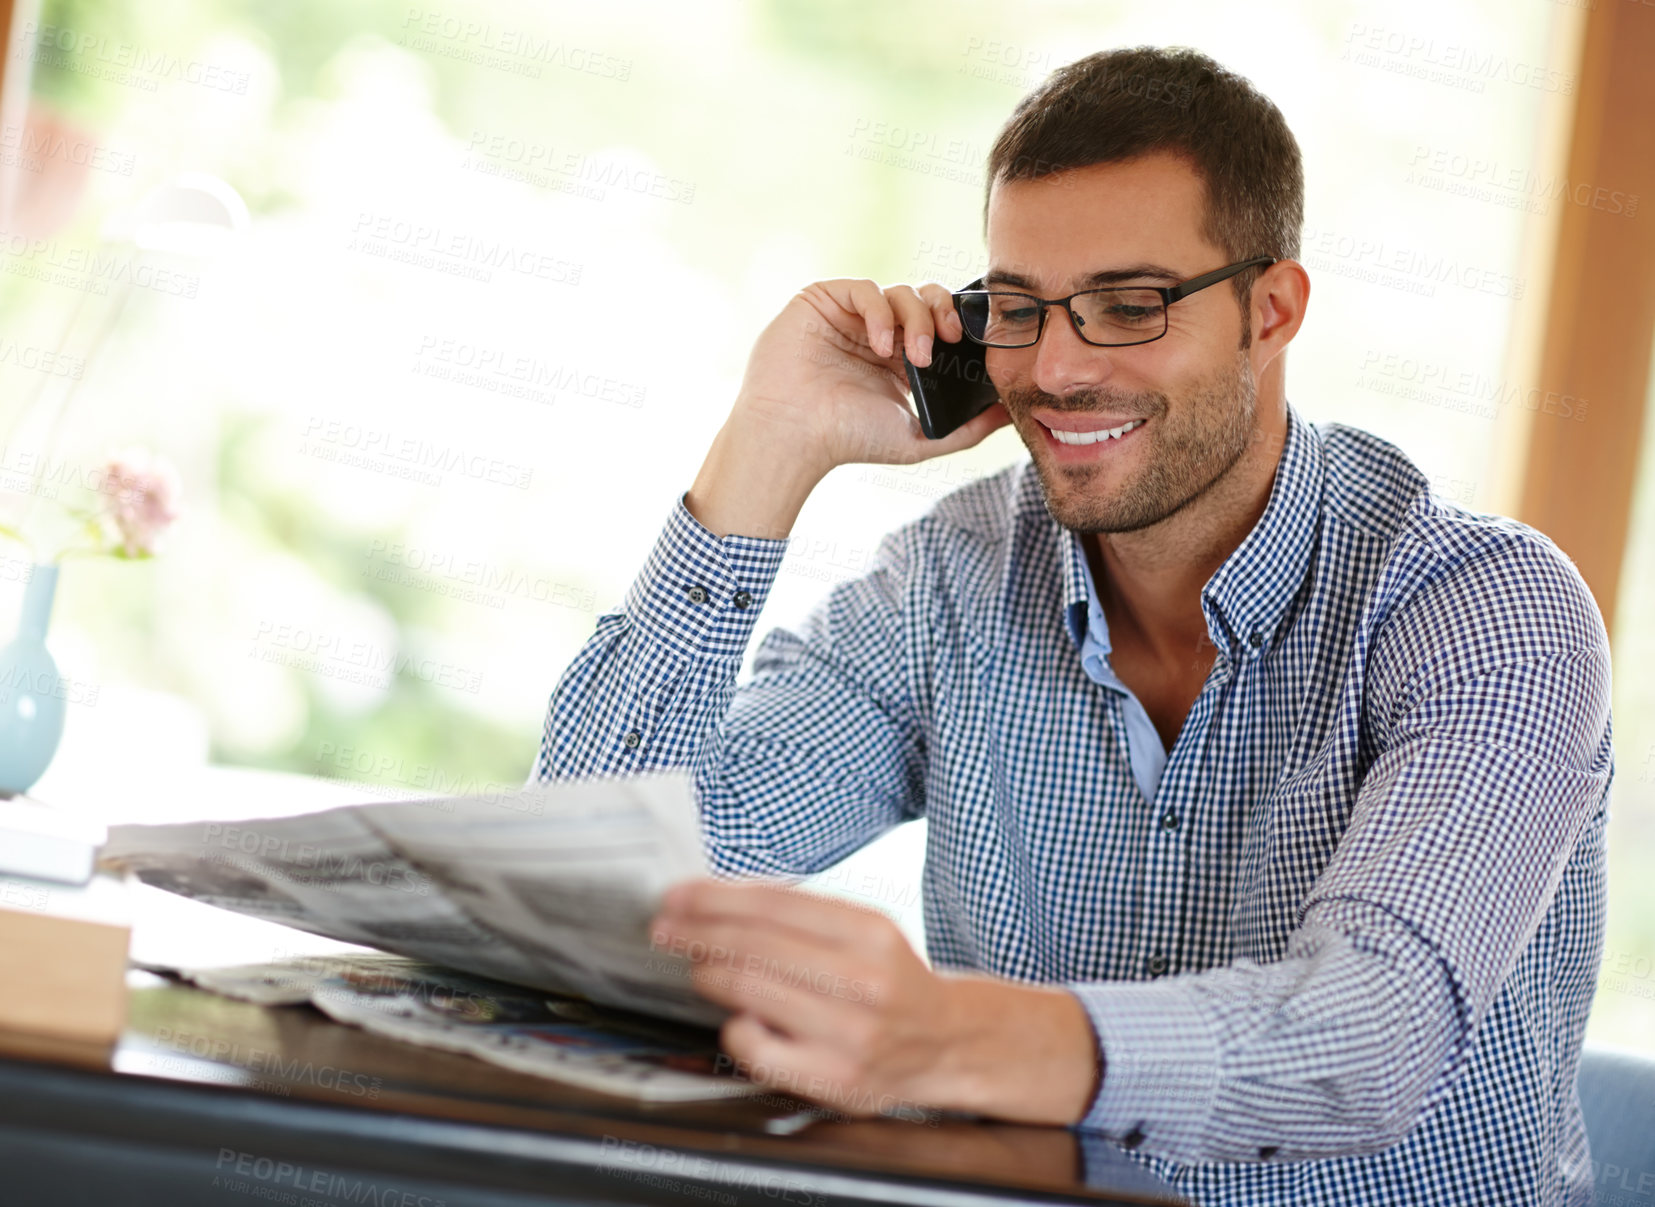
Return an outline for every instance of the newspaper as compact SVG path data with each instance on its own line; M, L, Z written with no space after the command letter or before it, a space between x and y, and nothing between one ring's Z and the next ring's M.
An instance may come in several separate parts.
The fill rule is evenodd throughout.
M734 1098L754 1094L760 1087L731 1075L710 1032L596 1008L589 1004L381 953L352 953L292 958L271 963L203 968L142 963L148 970L178 976L214 993L263 1005L309 1003L338 1021L404 1042L468 1055L519 1071L605 1092L653 1102L685 1102Z
M314 933L499 980L687 1023L716 1027L728 1012L696 994L684 959L650 947L647 925L666 887L707 872L689 773L674 772L535 785L516 792L353 805L297 816L261 820L112 826L98 866L195 900Z

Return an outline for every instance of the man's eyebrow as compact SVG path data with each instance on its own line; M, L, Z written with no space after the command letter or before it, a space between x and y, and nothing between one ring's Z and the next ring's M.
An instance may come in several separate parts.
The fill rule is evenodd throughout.
M1163 266L1145 263L1117 269L1102 270L1091 274L1082 280L1080 288L1098 288L1130 281L1134 282L1158 279L1176 283L1184 279L1183 275ZM992 269L982 277L985 287L1000 286L1011 286L1023 289L1032 289L1033 285L1026 277L1011 271Z

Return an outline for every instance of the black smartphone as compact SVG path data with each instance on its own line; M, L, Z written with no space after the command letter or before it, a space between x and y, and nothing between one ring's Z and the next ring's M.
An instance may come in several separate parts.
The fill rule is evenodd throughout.
M904 364L922 430L929 439L941 439L998 401L998 394L986 372L985 347L963 334L956 343L947 343L939 336L934 336L931 363L923 368L913 365L904 354ZM963 288L980 288L979 281Z

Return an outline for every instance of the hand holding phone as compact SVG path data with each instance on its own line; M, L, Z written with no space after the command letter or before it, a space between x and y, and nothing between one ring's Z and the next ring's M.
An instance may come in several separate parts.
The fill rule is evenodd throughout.
M958 342L945 342L939 332L933 340L931 362L923 368L914 365L904 353L903 360L922 430L928 439L941 439L998 401L998 393L986 372L985 347L963 334ZM980 282L973 282L963 288L980 288Z
M883 286L866 278L838 278L808 284L789 301L755 342L735 401L683 503L693 517L715 535L778 536L789 532L808 496L827 473L845 463L908 465L972 446L1009 420L983 370L980 346L964 341L958 309L948 289L940 283ZM917 355L927 335L933 342L933 360L915 389L915 366L905 364L905 350Z

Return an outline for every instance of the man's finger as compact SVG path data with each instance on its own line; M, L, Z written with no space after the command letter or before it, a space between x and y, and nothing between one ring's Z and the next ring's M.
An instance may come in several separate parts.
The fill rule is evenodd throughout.
M895 928L886 915L869 907L790 888L760 883L733 884L706 879L676 885L663 898L660 920L669 922L674 915L693 920L729 919L766 922L772 925L789 928L822 940L846 946L866 944L875 932Z
M886 985L860 968L837 967L827 961L755 961L739 960L693 965L691 975L702 994L735 1010L751 1010L793 1035L861 1033L870 1017L863 1012L874 1010L893 996Z
M877 966L851 949L819 942L798 932L763 925L727 921L705 922L682 920L677 925L663 924L651 932L654 949L686 958L698 970L721 974L726 984L738 982L756 994L765 982L788 990L790 997L805 993L836 998L853 1005L876 1005L888 996L875 971Z
M819 993L809 985L794 986L747 976L715 966L697 966L691 973L696 990L703 996L734 1011L753 1014L778 1031L798 1041L830 1040L844 1030L845 1011L849 1008L845 1002Z
M737 1070L756 1083L826 1105L847 1115L870 1115L879 1112L879 1095L856 1075L835 1050L819 1042L795 1040L767 1025L764 1021L750 1014L738 1014L724 1024L720 1040L726 1052L735 1059Z

